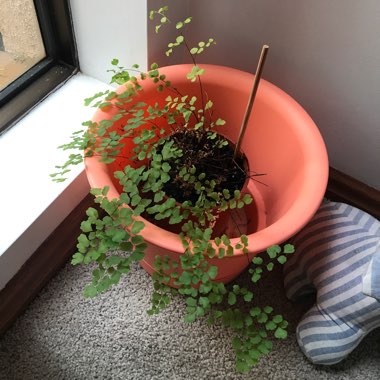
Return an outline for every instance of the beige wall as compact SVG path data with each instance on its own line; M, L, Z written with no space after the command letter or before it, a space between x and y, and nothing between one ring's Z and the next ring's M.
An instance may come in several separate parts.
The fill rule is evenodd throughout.
M261 45L267 43L271 46L263 77L279 86L300 102L316 122L326 142L332 166L380 190L380 0L232 0L168 0L169 5L175 9L175 13L195 16L191 36L195 40L213 36L219 43L201 58L204 62L230 66L254 72ZM150 24L149 29L149 61L167 62L157 54L164 43L161 36L155 36ZM183 62L183 56L179 53L171 62ZM166 1L149 0L148 3L162 4Z

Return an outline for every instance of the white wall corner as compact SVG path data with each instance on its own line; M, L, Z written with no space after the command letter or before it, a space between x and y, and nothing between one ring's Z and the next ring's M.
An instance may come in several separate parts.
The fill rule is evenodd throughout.
M147 0L71 0L71 5L75 36L79 56L80 68L83 73L98 79L109 84L111 74L106 71L112 67L110 63L113 58L118 58L122 66L129 67L134 64L139 64L142 70L146 71L147 65Z

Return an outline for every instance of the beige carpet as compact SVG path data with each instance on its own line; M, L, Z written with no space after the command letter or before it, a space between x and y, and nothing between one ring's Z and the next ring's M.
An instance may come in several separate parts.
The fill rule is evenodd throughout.
M275 307L275 311L283 314L290 322L290 337L285 341L276 341L273 351L267 356L247 375L240 375L235 372L229 332L221 327L208 327L202 320L190 325L182 322L183 301L178 297L163 314L151 318L145 313L149 305L149 297L152 286L149 276L137 265L130 276L116 289L95 299L87 300L81 296L80 290L90 278L87 270L67 265L48 285L0 341L0 380L54 379L81 380L99 379L198 380L221 379L295 379L300 380L337 379L380 380L380 330L375 331L353 352L348 360L332 367L315 366L307 361L299 349L294 334L297 321L306 309L306 305L293 305L284 297L280 267L260 283L255 292L257 302L262 305L270 304ZM237 280L242 284L249 283L247 276L243 275Z

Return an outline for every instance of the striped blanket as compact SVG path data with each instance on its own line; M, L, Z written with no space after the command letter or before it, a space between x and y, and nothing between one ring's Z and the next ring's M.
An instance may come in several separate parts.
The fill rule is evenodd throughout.
M316 304L304 315L297 328L297 337L299 345L304 353L313 363L327 365L336 363L344 359L358 345L365 335L380 325L380 222L365 212L343 203L325 202L310 222L294 239L293 243L297 251L286 264L284 268L284 283L287 296L293 301L312 293L316 293Z

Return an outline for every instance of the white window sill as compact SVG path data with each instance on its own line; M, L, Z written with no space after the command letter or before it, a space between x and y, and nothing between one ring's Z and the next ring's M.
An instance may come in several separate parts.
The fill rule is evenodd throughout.
M83 99L108 87L104 83L79 73L40 104L15 126L0 137L0 176L1 180L0 195L0 291L40 245L78 204L88 193L89 187L82 164L69 173L69 179L58 185L48 175L56 170L54 166L64 163L69 152L56 149L58 146L67 142L72 132L82 129L81 123L91 118L94 112L94 108L84 107Z

